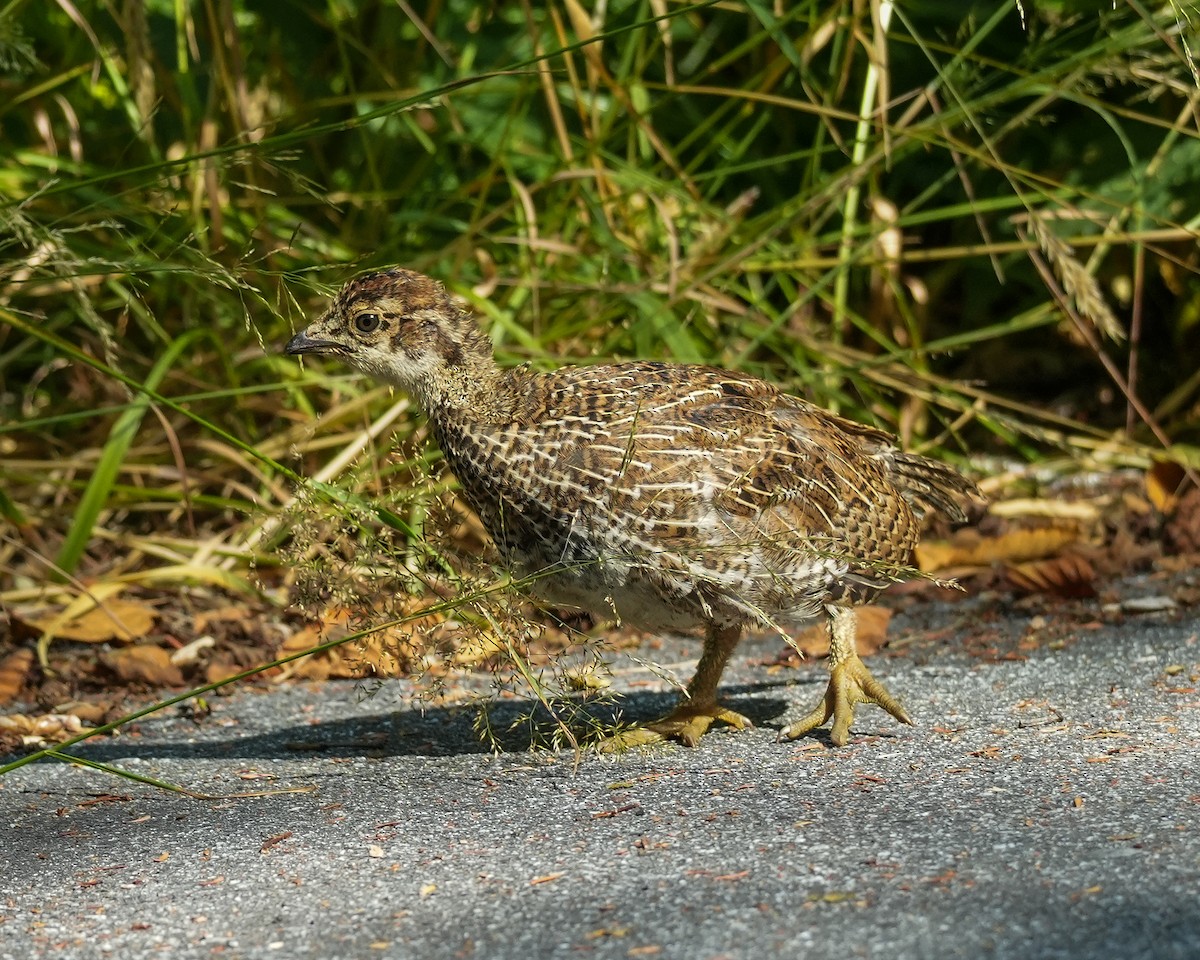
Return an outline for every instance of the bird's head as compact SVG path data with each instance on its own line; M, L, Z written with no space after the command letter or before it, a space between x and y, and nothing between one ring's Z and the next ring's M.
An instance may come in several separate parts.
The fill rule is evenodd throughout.
M449 295L441 283L401 267L362 275L346 283L321 317L291 339L284 349L289 355L316 354L335 356L360 372L417 394L422 403L437 403L450 385L492 365L491 344L478 328L470 311Z

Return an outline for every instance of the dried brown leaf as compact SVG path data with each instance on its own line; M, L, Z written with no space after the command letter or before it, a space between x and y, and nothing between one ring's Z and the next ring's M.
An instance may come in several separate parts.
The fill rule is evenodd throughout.
M490 631L481 632L465 641L455 651L452 657L452 664L457 667L472 668L481 666L493 658L502 655L506 652L506 646L504 640Z
M875 605L864 605L856 608L857 624L856 644L859 656L869 656L878 652L886 643L888 625L893 612L888 608ZM827 656L830 648L828 623L819 623L804 629L792 640L792 645L807 658L817 658Z
M233 661L227 657L218 657L206 664L204 670L205 682L210 683L219 683L245 671L246 667Z
M194 629L197 634L208 633L214 623L231 621L242 623L252 623L256 618L256 613L251 607L245 604L235 604L198 612L195 616Z
M828 654L830 645L828 624L818 623L807 627L790 639L790 645L800 652L805 658L809 659L822 657Z
M1171 461L1156 461L1144 477L1146 495L1155 508L1163 515L1171 515L1176 509L1182 489L1186 483L1186 469L1179 464Z
M34 654L32 650L26 649L19 649L11 653L0 662L0 705L10 702L16 698L24 685L34 661Z
M286 665L285 674L289 676L321 681L333 676L333 663L335 658L340 661L341 655L338 647L332 650L316 653ZM323 641L322 631L318 624L308 624L287 638L276 652L278 657L288 656L313 648Z
M927 573L952 567L982 567L1000 563L1021 563L1052 556L1065 547L1078 542L1083 536L1078 524L1066 522L1054 522L1039 526L1013 529L994 537L982 537L973 532L966 532L950 541L934 541L920 544L916 550L918 568Z
M1006 572L1008 579L1016 589L1031 593L1043 593L1066 598L1088 598L1096 596L1095 575L1091 562L1078 553L1069 552L1060 556L1036 561L1011 565Z
M115 641L129 642L146 636L154 626L156 614L153 609L140 602L114 597L80 615L61 622L61 613L27 617L23 618L24 625L40 634L49 633L57 638L89 643L99 643Z
M55 706L56 712L77 717L86 725L98 725L106 722L115 709L115 704L111 702L72 701Z
M1015 497L993 502L988 505L988 512L990 516L1013 520L1050 520L1085 525L1102 520L1102 512L1100 504L1092 500L1067 500L1058 498Z
M401 629L380 629L363 637L295 661L286 667L282 678L295 677L317 680L374 676L392 677L402 675L406 666L416 656L411 630L422 626L427 630L431 622L423 620ZM278 652L280 657L302 652L356 631L350 612L341 607L324 612L320 622L308 624L284 641Z
M169 652L163 648L152 644L142 644L109 652L102 657L107 666L123 680L127 682L144 682L156 686L182 686L184 682L182 671L171 661Z
M892 613L891 609L881 606L867 605L857 609L857 646L860 656L869 656L875 654L886 645L888 627Z
M67 714L53 714L34 716L15 714L0 716L0 730L20 736L24 746L37 747L49 742L63 742L89 728L77 717Z

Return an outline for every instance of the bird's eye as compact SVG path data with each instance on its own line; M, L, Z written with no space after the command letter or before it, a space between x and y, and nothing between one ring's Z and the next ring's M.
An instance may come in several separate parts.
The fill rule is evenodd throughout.
M365 312L356 315L352 321L355 331L361 334L369 334L378 330L381 326L381 320L379 315L374 313Z

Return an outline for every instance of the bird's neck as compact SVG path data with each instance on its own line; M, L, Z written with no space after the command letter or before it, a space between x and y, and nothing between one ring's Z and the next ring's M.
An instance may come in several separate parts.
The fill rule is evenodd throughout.
M515 419L518 411L517 385L520 378L520 372L499 368L490 351L468 354L457 364L439 371L438 375L424 378L415 385L416 399L431 419L486 424L507 423Z

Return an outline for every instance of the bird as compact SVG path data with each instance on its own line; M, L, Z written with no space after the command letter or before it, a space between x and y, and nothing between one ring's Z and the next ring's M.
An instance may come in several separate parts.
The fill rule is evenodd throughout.
M398 266L352 277L336 294L323 314L286 343L286 354L334 357L360 373L407 392L423 410L450 469L506 564L538 599L560 607L575 607L655 632L702 632L701 656L679 704L666 716L612 735L605 750L672 740L694 747L716 722L744 730L752 722L717 699L720 677L746 629L793 630L824 618L830 632L829 680L823 697L810 713L779 731L781 739L794 740L832 721L830 743L847 744L857 704L874 703L905 725L913 722L901 703L865 666L856 649L856 607L915 572L909 564L928 512L960 525L980 493L974 483L946 463L902 450L888 432L847 419L758 378L712 366L636 360L535 371L528 365L501 367L471 307L435 279Z

